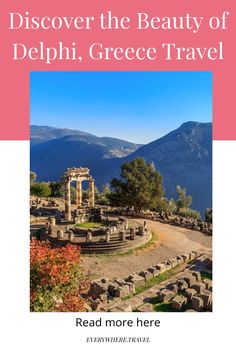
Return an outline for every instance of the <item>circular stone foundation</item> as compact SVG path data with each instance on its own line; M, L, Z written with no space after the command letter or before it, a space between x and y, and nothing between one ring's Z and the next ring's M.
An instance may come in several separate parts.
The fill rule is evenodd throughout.
M55 221L50 218L50 223L46 223L43 233L43 238L47 239L55 246L61 247L71 243L81 247L81 253L89 254L123 252L136 248L148 242L151 238L151 234L148 229L146 220L143 224L136 222L130 222L124 217L111 217L107 215L105 216L101 214L101 218L94 221L95 225L99 223L99 227L91 228L81 227L77 223L68 225L62 224L56 224ZM84 223L88 223L89 227L93 222L92 217L87 219ZM92 215L97 215L93 208L91 211ZM86 209L86 215L89 216L89 211Z

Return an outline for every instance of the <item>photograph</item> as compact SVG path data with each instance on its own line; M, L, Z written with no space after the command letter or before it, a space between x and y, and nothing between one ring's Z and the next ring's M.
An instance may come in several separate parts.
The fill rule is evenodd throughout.
M212 312L212 156L212 71L32 71L29 73L30 107L30 206L30 312Z

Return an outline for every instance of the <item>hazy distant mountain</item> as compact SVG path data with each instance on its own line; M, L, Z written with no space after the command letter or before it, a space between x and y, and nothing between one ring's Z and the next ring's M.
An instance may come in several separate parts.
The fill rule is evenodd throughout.
M69 129L59 128L47 126L43 126L31 125L30 128L30 140L31 146L37 144L65 136L74 135L78 135L83 137L86 136L93 136L92 134L86 133L81 131Z
M117 157L119 158L124 157L135 151L137 149L143 145L135 144L115 138L104 137L100 138L88 133L75 130L64 129L42 126L31 126L31 170L36 171L39 180L58 180L67 167L78 166L87 166L93 170L99 167L103 160Z
M120 167L124 161L129 161L139 156L144 158L147 162L152 162L163 177L164 185L167 197L175 197L175 190L177 183L188 190L186 191L193 196L193 202L192 207L200 210L202 215L206 207L211 207L212 201L212 123L207 123L188 122L183 124L177 129L163 137L143 146L112 138L99 138L93 135L82 132L46 127L37 127L33 126L31 130L34 144L31 147L31 170L35 171L38 176L38 180L58 180L67 167L80 166L86 166L90 168L92 176L95 178L96 185L101 188L103 184L110 182L113 177L119 177ZM35 142L40 140L45 142L39 143Z

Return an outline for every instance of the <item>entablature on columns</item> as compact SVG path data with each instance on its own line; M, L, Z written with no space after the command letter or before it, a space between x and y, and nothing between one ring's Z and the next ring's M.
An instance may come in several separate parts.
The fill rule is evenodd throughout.
M68 168L64 176L66 181L68 182L77 181L81 182L86 180L91 182L92 178L89 173L91 171L87 168L81 167L78 168L74 167L72 168Z

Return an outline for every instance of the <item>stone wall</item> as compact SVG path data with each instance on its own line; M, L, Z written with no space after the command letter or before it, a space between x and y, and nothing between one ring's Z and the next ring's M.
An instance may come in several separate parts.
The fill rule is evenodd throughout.
M164 262L153 265L153 266L136 273L131 274L124 278L118 279L110 280L106 278L102 278L94 281L90 283L90 288L87 295L90 302L93 310L99 310L105 305L112 302L122 298L129 297L135 295L135 290L136 288L144 286L146 282L150 279L163 273L179 265L195 260L200 254L196 251L192 251L192 252L179 255L175 257Z
M138 212L130 210L128 210L124 208L110 208L110 212L114 213L118 215L131 216L129 217L144 218L150 220L157 221L168 224L181 227L188 228L193 230L202 232L208 235L212 235L212 224L207 222L197 220L193 218L179 216L164 212L144 211Z

